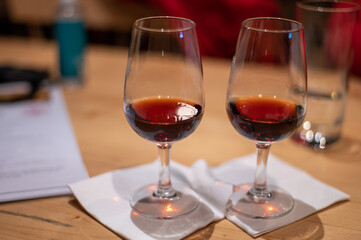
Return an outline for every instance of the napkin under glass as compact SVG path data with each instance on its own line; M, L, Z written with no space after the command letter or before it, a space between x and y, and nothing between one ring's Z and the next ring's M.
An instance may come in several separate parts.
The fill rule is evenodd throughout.
M234 159L216 167L209 167L204 159L198 160L190 168L174 161L171 162L171 177L174 185L185 185L191 188L198 194L200 205L195 211L184 217L166 220L147 218L132 211L129 201L130 195L137 189L145 185L155 183L159 166L157 161L152 163L131 168L122 169L106 173L81 181L74 183L69 186L74 195L87 212L100 222L122 237L133 239L181 239L206 226L210 223L224 218L228 200L231 195L235 185L253 181L256 162L256 154ZM226 217L253 237L266 233L301 219L331 205L336 202L348 199L348 195L330 186L319 181L308 174L286 163L270 154L268 169L268 182L278 186L289 192L295 200L295 206L289 214L275 219L257 219L229 214Z

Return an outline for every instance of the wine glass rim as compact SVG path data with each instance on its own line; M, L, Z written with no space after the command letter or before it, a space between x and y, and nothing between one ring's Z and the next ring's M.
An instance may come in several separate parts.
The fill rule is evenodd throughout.
M278 33L287 33L298 32L303 29L303 27L302 23L299 22L294 20L284 18L274 17L257 17L255 18L251 18L247 19L242 22L242 26L247 29L261 32ZM270 29L257 27L247 26L246 23L249 22L253 21L257 21L260 20L267 20L283 22L287 22L295 24L296 27L291 28L287 29Z
M318 12L336 12L340 13L355 12L359 10L360 9L360 5L355 2L342 0L307 0L303 1L298 1L296 4L297 7L308 10ZM320 6L310 5L310 3L338 3L351 5L348 7L344 7L340 8L336 7L324 7Z
M195 28L196 24L194 21L186 18L171 16L153 16L151 17L147 17L141 18L135 21L133 25L136 28L143 31L156 32L162 33L163 32L169 33L172 32L177 32L190 30ZM186 22L190 24L189 26L180 27L172 28L156 28L140 26L139 23L142 22L151 20L155 20L153 19L169 19L178 20Z

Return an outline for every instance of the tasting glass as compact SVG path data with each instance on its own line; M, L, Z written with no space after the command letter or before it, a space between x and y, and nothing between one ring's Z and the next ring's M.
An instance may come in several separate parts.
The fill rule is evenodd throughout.
M173 143L190 135L197 127L203 115L204 105L203 75L202 66L194 22L188 19L166 16L158 16L140 19L134 23L129 51L124 88L124 110L128 122L138 135L156 144L158 148L160 165L158 183L139 188L131 197L130 203L134 211L146 217L162 219L170 219L185 215L194 211L199 205L198 197L191 189L180 185L173 186L170 175L170 152Z
M242 24L238 40L236 52L233 59L227 92L227 114L233 126L240 134L256 143L257 149L257 164L254 182L236 186L227 207L227 214L240 214L256 218L273 218L281 216L289 212L293 207L293 199L288 193L276 186L267 185L266 170L269 151L272 143L286 139L301 123L305 117L307 98L307 82L305 49L303 27L299 22L280 18L253 18L245 20Z

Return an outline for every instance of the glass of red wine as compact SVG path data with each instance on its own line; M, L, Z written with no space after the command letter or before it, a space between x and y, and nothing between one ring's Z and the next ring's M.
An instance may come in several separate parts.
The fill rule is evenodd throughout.
M132 195L130 203L134 211L146 217L162 219L170 219L185 215L194 211L199 205L198 197L190 188L179 185L172 186L170 174L170 152L173 143L187 137L197 128L203 115L204 107L204 98L202 65L195 28L195 22L183 18L158 16L140 19L134 23L129 51L124 90L124 109L127 120L136 133L145 139L155 143L158 147L160 167L159 172L159 178L157 184L149 185L141 188Z
M288 137L302 122L306 113L307 94L306 59L303 26L298 22L286 19L276 18L254 18L243 21L240 32L235 55L233 59L227 92L227 103L226 108L229 119L234 127L240 134L256 143L257 149L257 164L254 182L236 186L227 207L227 214L244 215L255 218L273 218L281 216L289 212L293 207L293 198L286 192L278 187L267 184L266 171L269 150L272 143L280 141Z

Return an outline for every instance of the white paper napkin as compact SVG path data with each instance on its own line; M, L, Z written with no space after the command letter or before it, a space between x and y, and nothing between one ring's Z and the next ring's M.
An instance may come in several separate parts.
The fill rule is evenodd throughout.
M282 217L273 219L256 219L243 216L227 215L228 219L247 232L251 236L256 237L263 234L284 226L306 217L339 201L350 199L348 195L332 187L317 180L305 172L295 168L270 154L268 161L267 172L267 179L269 184L275 185L285 190L293 196L294 200L294 207L291 212ZM229 161L219 166L212 169L214 177L236 185L253 181L256 164L256 154L252 154L247 156Z
M131 239L180 239L190 234L214 221L224 218L226 206L234 185L252 181L255 173L256 155L253 154L224 163L218 167L210 168L204 160L199 160L190 168L173 161L171 164L172 184L182 184L193 188L200 198L200 208L185 217L172 220L160 220L146 218L132 212L129 202L129 197L138 187L157 182L158 166L157 162L132 168L118 170L100 175L90 179L71 184L70 188L83 207L97 220L121 236ZM349 196L313 178L308 174L285 163L271 155L269 158L268 175L269 182L281 187L290 193L295 198L295 206L289 214L280 218L267 220L244 217L227 216L228 219L254 237L273 230L303 218L338 201L348 199Z
M210 176L209 169L204 161L198 161L191 169L176 162L172 161L171 165L172 181L174 185L181 184L188 186L193 186L199 195L200 204L196 211L184 217L171 220L162 220L146 218L132 211L130 206L129 199L130 195L136 190L143 186L157 182L158 166L157 162L132 168L118 170L100 175L87 180L75 183L70 185L71 190L84 208L97 220L121 236L131 239L180 239L204 227L213 221L224 218L225 203L232 189L231 185L221 185L213 184L214 180ZM215 195L214 199L209 197Z

